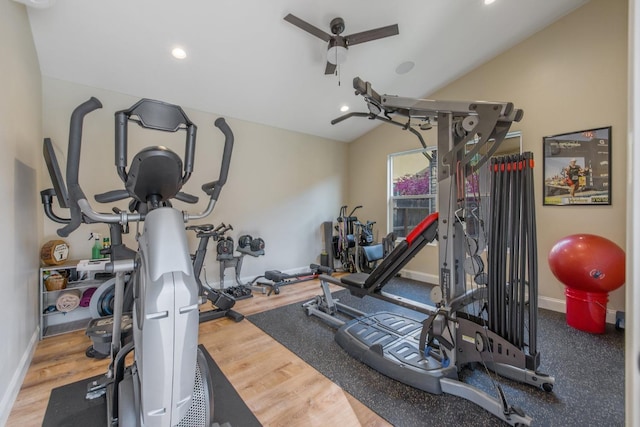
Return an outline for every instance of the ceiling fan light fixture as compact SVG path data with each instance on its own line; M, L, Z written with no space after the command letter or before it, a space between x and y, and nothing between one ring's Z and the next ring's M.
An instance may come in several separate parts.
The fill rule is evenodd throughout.
M327 61L332 64L337 65L343 64L347 58L347 51L346 47L340 46L333 46L328 49L327 56Z
M346 56L347 48L351 46L399 34L398 24L395 24L343 36L341 34L345 29L345 24L343 19L339 17L334 18L330 23L331 34L289 13L284 18L284 20L296 26L310 34L324 41L329 43L327 50L327 61L324 75L339 74L338 66L346 61Z

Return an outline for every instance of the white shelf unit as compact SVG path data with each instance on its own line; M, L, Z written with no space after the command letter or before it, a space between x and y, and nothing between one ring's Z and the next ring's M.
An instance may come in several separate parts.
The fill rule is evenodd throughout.
M46 310L51 306L56 306L56 301L61 294L72 289L76 289L81 291L81 293L92 287L98 288L104 281L94 279L95 274L92 272L77 272L77 266L79 261L72 260L56 266L44 266L40 268L39 287L40 285L40 339L52 336L66 333L86 328L91 318L89 307L78 307L69 312L51 311ZM47 290L44 282L46 277L55 270L66 274L68 278L68 282L65 289L50 291Z

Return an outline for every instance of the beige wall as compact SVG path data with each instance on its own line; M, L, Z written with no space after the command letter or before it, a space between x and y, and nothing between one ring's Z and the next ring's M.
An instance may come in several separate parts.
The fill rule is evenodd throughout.
M524 119L511 128L522 131L524 150L533 152L537 160L536 185L540 295L552 301L564 301L564 288L548 269L547 256L553 244L566 235L577 233L599 234L625 248L627 91L627 0L593 0L587 4L511 49L433 94L425 96L434 99L511 101L525 112ZM609 125L613 126L612 143L612 205L592 207L542 207L542 138L549 135ZM349 195L352 204L363 204L367 208L362 217L386 224L386 156L390 153L419 147L417 138L397 127L382 125L350 145ZM432 275L437 275L437 252L434 247L427 247L406 269ZM624 287L610 294L609 310L624 310ZM425 133L429 145L435 145L435 135ZM398 94L404 96L421 97L425 94ZM385 88L378 88L372 83L377 92L384 93Z
M267 270L296 270L318 261L323 248L321 222L332 220L345 196L346 144L225 117L236 136L228 180L212 215L196 223L231 224L234 230L228 234L236 240L243 233L262 238L266 241L265 257L245 257L242 269L243 279L249 279L262 274ZM86 195L91 198L95 194L124 187L114 168L114 112L132 106L139 98L44 77L43 82L43 135L51 137L58 149L58 158L66 159L69 116L76 106L93 96L102 102L103 108L93 112L85 118L80 175L80 182ZM222 135L212 124L218 116L185 108L185 112L198 127L194 173L183 190L201 198L194 207L175 201L176 208L200 213L205 207L208 199L199 186L218 177L223 141ZM145 130L130 124L129 160L142 148L149 145L166 145L182 156L184 152L184 132L176 134ZM107 234L106 225L84 225L66 239L71 245L71 257L85 258L90 257L92 242L88 240L91 231ZM205 266L209 283L217 285L219 278L219 264L215 259L215 245L210 243ZM45 219L44 241L56 237L57 224ZM52 186L43 164L41 188ZM227 285L232 285L233 271L228 269L225 277ZM132 231L126 240L129 247L136 248ZM111 206L94 204L95 210L110 211ZM191 248L196 249L195 233L189 233ZM126 210L127 202L111 204Z
M0 283L3 304L0 313L0 374L0 425L4 425L29 363L32 350L37 342L38 296L37 290L39 237L42 231L42 225L37 184L40 165L41 123L41 80L37 58L25 7L11 1L1 1L0 9L0 75L3 87L0 97L0 198L2 205L0 212L0 235L2 239L0 246L0 269L3 279Z
M569 233L588 232L604 235L625 247L625 210L627 62L627 2L623 0L592 0L589 4L434 94L401 94L436 98L509 100L525 110L525 119L514 128L523 132L525 150L533 151L540 167L542 136L606 125L613 125L613 205L609 207L542 207L540 170L536 188L538 222L541 296L563 300L563 287L551 274L546 263L547 252L556 240ZM0 79L5 82L0 100L0 175L0 196L6 205L0 214L1 255L0 268L3 274L0 290L7 302L0 311L0 361L0 426L4 423L20 385L37 337L38 301L37 288L38 246L55 236L55 226L40 213L37 190L50 186L40 154L42 136L51 136L63 155L66 151L69 113L91 95L100 98L105 108L87 117L81 179L87 196L121 186L113 171L113 111L131 106L136 98L41 77L25 7L11 1L0 2ZM365 205L360 216L386 225L386 154L419 147L416 137L395 127L383 125L349 145L249 123L229 118L237 139L229 180L214 214L206 221L232 223L235 237L246 232L267 241L267 256L245 261L244 277L261 274L267 269L296 269L316 260L322 248L320 223L335 219L339 206L346 202ZM200 126L196 172L186 190L201 196L200 184L216 175L221 139L211 124L217 115L186 109L188 115ZM107 232L105 227L85 225L70 239L73 258L86 257L91 243L86 240L90 231ZM407 268L432 275L437 273L437 251L430 246ZM611 294L610 308L624 310L624 289ZM218 269L211 248L207 263L210 281L217 281ZM165 139L140 135L144 144Z

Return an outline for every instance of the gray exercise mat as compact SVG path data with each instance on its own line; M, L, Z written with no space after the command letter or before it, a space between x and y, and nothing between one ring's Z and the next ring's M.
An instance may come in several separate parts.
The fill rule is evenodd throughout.
M85 400L87 384L98 376L53 389L51 395L44 418L43 427L96 427L107 426L106 403L104 396L94 400ZM241 398L204 347L200 346L203 351L213 378L214 396L214 420L221 424L228 422L232 426L253 427L262 426Z
M543 310L539 310L538 338L541 361L540 371L555 376L556 384L552 393L502 378L498 379L510 404L522 408L533 420L533 426L624 426L624 334L609 324L605 335L594 335L576 330L566 325L564 314ZM452 395L433 395L392 380L350 357L334 340L334 330L317 318L306 315L299 302L283 307L249 316L249 320L392 424L399 427L452 425L459 426L496 426L504 423L473 403ZM418 314L386 302L369 297L357 298L342 290L332 294L342 302L369 313L380 311L397 311L413 313L416 320L422 319ZM414 281L394 279L384 289L390 292L429 303L429 286ZM476 370L464 369L460 378L494 396L498 395L491 379L479 366Z

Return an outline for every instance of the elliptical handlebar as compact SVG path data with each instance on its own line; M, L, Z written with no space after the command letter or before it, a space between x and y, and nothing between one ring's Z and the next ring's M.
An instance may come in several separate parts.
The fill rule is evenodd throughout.
M71 115L67 158L66 176L70 202L70 222L63 227L57 230L58 235L62 237L66 237L80 226L83 219L79 201L86 198L82 190L78 181L80 161L83 121L85 116L89 113L99 108L103 108L101 103L96 97L92 97L77 107Z
M137 221L144 220L145 214L122 211L115 213L99 213L94 210L81 189L78 178L79 173L83 123L84 116L103 106L97 98L91 97L90 99L77 107L71 115L67 166L66 175L69 195L70 219L69 223L57 231L59 236L66 237L80 226L82 222L118 223L125 224L131 221ZM185 222L206 217L212 212L216 201L227 179L234 140L233 133L223 118L218 118L214 123L225 136L225 142L221 167L219 176L217 180L204 184L202 188L210 197L209 203L203 212L193 214L187 212L183 213ZM187 149L187 154L193 156L193 149Z
M218 127L225 137L225 145L224 147L222 163L218 180L203 184L202 189L206 194L210 196L212 200L217 200L222 188L226 182L229 168L234 141L234 137L232 132L224 118L218 118L213 124Z
M186 131L184 163L184 173L181 180L182 186L188 181L193 171L197 126L192 123L180 106L175 105L156 100L144 98L128 109L115 112L115 164L119 175L122 181L128 183L128 173L126 169L128 161L127 147L128 143L128 122L132 121L144 128L170 132L175 132L181 129Z

